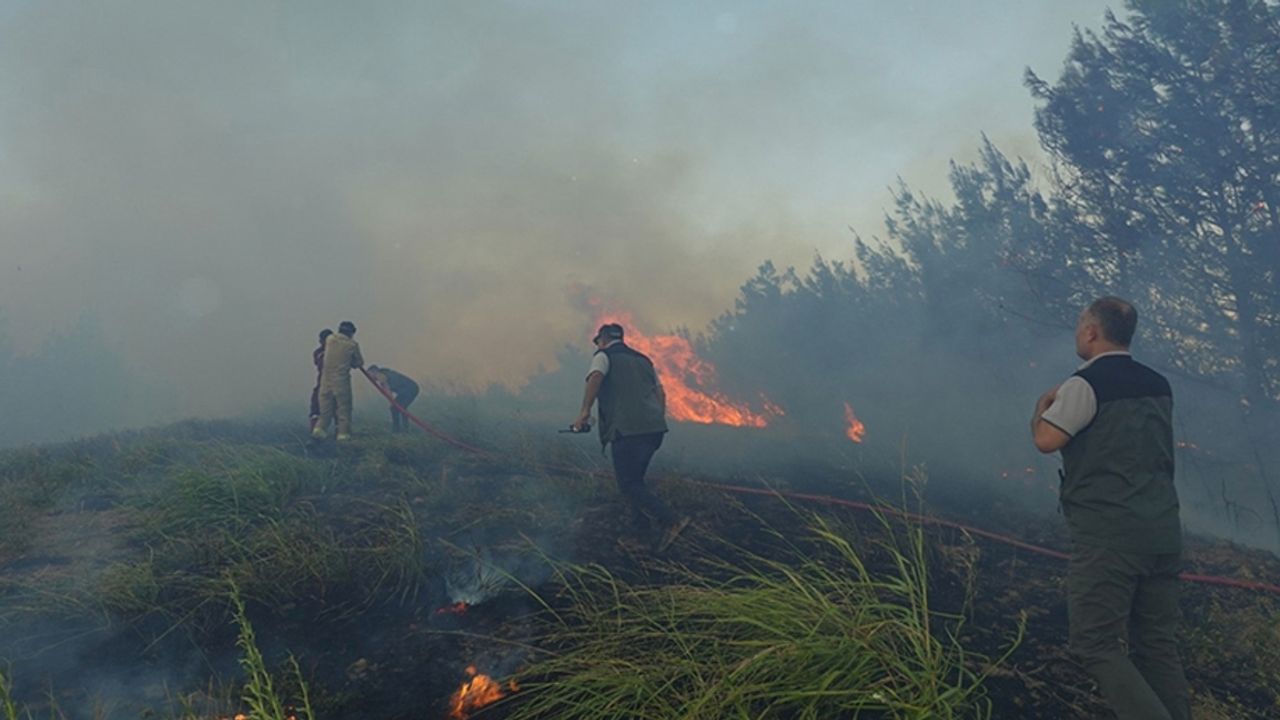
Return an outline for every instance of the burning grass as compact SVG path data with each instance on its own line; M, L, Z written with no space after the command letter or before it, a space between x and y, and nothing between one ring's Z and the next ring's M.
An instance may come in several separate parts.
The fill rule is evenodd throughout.
M0 526L0 614L0 719L156 717L209 720L245 713L262 718L303 713L308 704L324 717L446 718L463 681L474 698L506 695L491 715L512 718L985 717L1053 718L1097 716L1087 680L1065 657L1065 620L1058 562L976 545L954 533L884 521L855 527L864 516L831 507L803 520L770 497L733 498L698 484L670 482L670 467L690 468L674 448L655 474L666 500L697 518L662 562L640 547L611 481L592 472L606 464L594 443L548 441L537 425L509 427L494 454L478 457L449 450L427 436L360 435L351 446L317 455L280 429L185 425L160 431L0 456L0 510L21 517L17 526ZM1187 593L1189 671L1201 710L1232 718L1275 715L1278 629L1273 599L1198 587ZM797 455L770 480L783 487L849 495L849 475ZM969 513L1026 538L1044 529L1043 519L997 512L980 498L938 495L945 514ZM1197 572L1273 577L1277 566L1270 555L1244 568L1237 548L1192 551ZM720 431L697 427L707 466L721 473L737 444L711 452ZM69 671L44 660L64 648L77 656ZM262 706L250 711L242 691L256 681ZM193 668L166 675L150 671L172 659ZM579 564L549 566L530 546ZM284 649L297 651L311 688ZM537 597L546 601L538 621L529 622ZM479 701L462 711L482 719ZM5 657L21 672L13 684Z
M234 442L221 438L189 440L163 434L108 441L94 440L48 451L23 451L0 456L0 497L21 499L0 508L21 515L33 543L5 525L0 534L14 535L11 555L0 554L0 654L36 671L21 678L17 695L43 716L54 702L31 683L55 687L60 699L75 698L80 707L68 717L83 716L96 686L69 673L48 675L38 658L65 645L90 647L103 642L116 643L138 663L143 657L171 653L204 655L212 670L215 659L228 657L226 618L234 609L227 593L227 580L234 582L244 603L262 614L272 649L302 639L311 668L330 652L314 631L325 627L325 637L359 637L359 626L408 617L405 623L452 622L431 610L445 603L446 573L453 558L449 538L484 553L513 525L534 535L565 526L566 500L594 497L600 481L585 475L561 480L553 494L539 478L511 474L516 467L451 454L426 437L366 435L344 453L314 455L297 446ZM146 698L126 698L140 708L170 698L170 717L221 717L224 682L206 692L183 686L176 697L151 682ZM331 709L344 703L339 671L328 665L322 699ZM102 487L111 489L100 506L87 507L77 499ZM431 620L415 616L420 604ZM351 663L337 656L337 668Z
M855 717L924 718L990 717L991 707L984 695L983 681L1020 643L1026 618L1012 626L1005 655L993 661L963 647L958 639L965 617L939 612L931 606L924 534L919 527L896 532L883 517L880 549L890 561L888 572L871 571L849 536L818 517L810 517L807 538L794 541L776 530L765 528L784 550L767 556L713 537L689 565L662 568L671 581L658 584L626 582L601 566L559 567L558 589L569 602L566 610L547 599L542 654L517 678L522 691L509 701L512 720L543 718L805 718Z
M519 689L513 680L505 687L486 674L479 673L475 666L468 666L466 672L469 678L450 698L448 720L468 720L475 713L505 697L510 690L511 693Z

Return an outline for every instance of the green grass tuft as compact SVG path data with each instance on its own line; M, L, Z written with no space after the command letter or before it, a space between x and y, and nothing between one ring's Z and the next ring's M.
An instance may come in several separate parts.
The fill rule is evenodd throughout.
M32 528L35 519L55 506L68 490L87 481L94 475L95 465L91 459L72 454L54 456L49 450L29 449L0 454L0 560L7 554L17 554L30 549Z
M0 672L0 711L3 711L3 720L18 720L19 716L19 711L12 694L12 682L4 672ZM26 713L28 719L30 716L30 712Z
M964 617L936 612L930 605L924 538L919 527L892 534L878 548L888 559L888 571L872 572L846 535L813 516L807 541L795 545L773 533L790 551L770 558L721 540L704 549L697 568L665 567L676 582L651 585L625 582L600 566L560 566L558 587L570 607L544 615L543 654L516 678L522 690L509 699L509 719L653 719L794 718L813 720L836 717L931 718L990 717L991 708L982 688L990 659L964 649L958 639ZM1023 624L1019 624L1009 652L1020 642Z
M257 645L255 633L246 613L246 609L238 588L234 582L230 582L230 598L233 610L233 619L238 628L237 644L242 654L240 663L247 676L240 696L249 710L248 715L255 720L315 720L308 688L295 657L291 654L288 659L291 674L298 687L300 702L296 708L281 701L277 683L267 668L265 660Z

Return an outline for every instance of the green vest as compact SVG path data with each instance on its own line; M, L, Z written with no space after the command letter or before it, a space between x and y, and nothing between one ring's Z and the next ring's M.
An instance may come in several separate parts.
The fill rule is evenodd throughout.
M653 364L648 357L620 342L599 351L605 353L609 360L609 371L603 379L598 396L599 436L602 444L607 445L621 435L625 436L667 432L664 400Z
M1075 435L1062 450L1064 469L1060 496L1073 541L1133 553L1176 553L1181 551L1181 529L1178 499L1174 483L1174 446L1172 428L1172 392L1164 377L1124 355L1102 357L1076 374L1091 385L1097 400L1097 411L1092 422Z

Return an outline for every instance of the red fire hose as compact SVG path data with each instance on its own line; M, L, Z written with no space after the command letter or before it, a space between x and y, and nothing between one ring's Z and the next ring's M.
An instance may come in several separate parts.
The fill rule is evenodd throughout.
M695 481L686 481L700 486L736 494L772 496L868 511L925 524L956 529L1003 544L1041 555L1062 560L1069 560L1069 554L1029 543L1013 537L933 516L914 513L883 505L861 502L823 495ZM359 369L391 404L419 428L448 444L474 454L493 457L494 453L454 438L422 421L399 404L390 391L377 383L363 367ZM1264 592L1280 596L1280 585L1241 579L1181 572L1179 576L1183 581ZM544 465L545 469L580 472L579 468L572 468Z
M740 494L773 495L794 499L852 508L879 513L925 524L958 529L971 534L1038 554L1063 560L1070 560L1070 554L1021 541L1015 538L945 519L904 511L888 506L854 501L830 496L727 485L698 483L703 486ZM1280 585L1232 578L1186 573L1180 573L1179 578L1185 581L1239 588L1265 592L1280 595Z
M490 453L482 449L451 437L427 424L401 406L389 390L375 381L366 369L361 366L360 371L383 396L387 399L390 404L421 429L446 443L475 454L486 455Z

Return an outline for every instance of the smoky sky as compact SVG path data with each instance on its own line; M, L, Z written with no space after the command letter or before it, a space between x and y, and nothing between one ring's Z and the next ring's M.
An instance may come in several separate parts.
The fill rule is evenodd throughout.
M583 298L604 297L653 330L703 325L731 305L738 287L764 259L805 266L816 252L837 259L852 254L848 226L875 235L897 176L928 192L945 193L947 160L970 157L984 131L1008 152L1035 158L1031 100L1019 82L1025 66L1055 77L1075 24L1097 26L1106 4L1045 1L761 3L322 2L42 1L0 2L0 320L17 348L29 350L88 317L131 371L171 390L170 406L186 416L241 413L304 395L311 382L309 355L317 330L351 318L368 359L435 381L479 388L490 382L518 385L567 343L585 343L592 320Z

